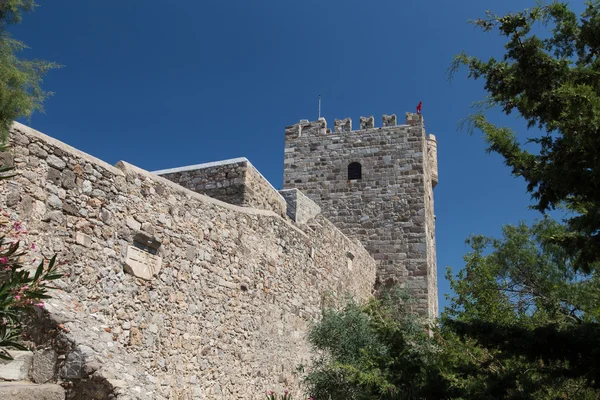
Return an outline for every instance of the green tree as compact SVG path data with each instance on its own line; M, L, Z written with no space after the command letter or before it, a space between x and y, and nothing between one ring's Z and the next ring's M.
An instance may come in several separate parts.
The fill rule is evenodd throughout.
M600 278L595 269L588 273L575 270L567 251L552 239L567 230L565 226L546 217L530 227L522 223L516 226L504 226L502 239L474 236L468 240L472 250L465 256L466 266L455 276L448 272L447 277L455 294L451 299L451 307L444 312L442 333L447 342L445 371L470 397L555 399L553 398L597 398L600 394L600 327L597 322L600 315Z
M573 258L573 268L588 271L600 257L600 122L600 1L594 0L586 3L586 8L579 18L565 3L555 2L499 17L488 12L487 18L473 21L485 31L497 31L507 39L503 58L483 60L463 53L456 56L450 70L450 76L463 65L467 68L469 78L483 79L488 97L480 103L481 109L468 119L471 128L482 131L489 145L488 150L500 154L515 175L524 178L535 202L533 207L541 212L565 206L572 214L567 223L569 229L553 239L565 247ZM495 126L486 119L484 112L487 107L498 107L506 114L517 113L537 133L526 139L531 146L525 149L516 132L508 128Z
M445 380L440 376L438 367L441 350L438 342L430 337L428 328L424 321L411 312L411 301L399 291L394 291L377 300L373 299L363 307L351 301L342 310L330 309L324 311L322 320L310 331L309 340L315 351L312 365L304 381L311 396L316 399L348 400L391 399L442 399L448 392Z
M546 219L532 226L505 227L502 240L475 236L468 240L473 249L466 257L466 267L455 279L448 275L456 295L452 300L452 307L444 315L442 333L458 347L466 346L468 357L455 356L452 370L457 384L480 396L496 398L598 398L600 383L600 366L597 361L600 350L598 265L600 260L600 63L600 1L586 2L585 10L579 18L565 3L555 2L499 17L489 12L487 17L473 22L485 31L496 30L507 39L503 58L483 60L463 53L456 56L450 69L451 77L462 65L468 69L469 77L483 80L488 95L476 113L468 118L470 128L482 131L488 143L488 151L500 154L515 176L523 177L534 202L533 208L543 212L558 208L566 211L565 225ZM495 126L486 119L485 110L498 107L507 115L515 112L527 122L529 137L524 141L511 129Z
M49 70L58 67L55 63L37 60L25 60L18 58L17 54L27 47L23 43L11 37L7 30L9 25L21 22L23 13L32 11L36 5L33 0L0 0L0 143L4 143L8 136L8 130L13 120L22 117L30 117L34 111L43 111L43 102L51 93L42 90L41 85L42 79Z

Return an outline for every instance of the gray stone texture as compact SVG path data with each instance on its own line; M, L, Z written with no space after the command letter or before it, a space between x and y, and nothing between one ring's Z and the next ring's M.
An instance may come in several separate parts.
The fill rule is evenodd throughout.
M49 384L39 385L26 382L2 382L0 385L0 398L3 400L65 400L65 391L61 386L54 384Z
M343 123L336 123L336 132L330 134L324 119L312 123L305 121L286 128L284 182L284 189L298 188L321 207L321 212L348 236L359 239L378 263L378 287L398 284L407 285L418 302L417 309L431 317L437 317L437 283L435 245L435 227L433 209L433 187L437 182L437 143L434 137L427 138L422 115L407 113L405 125L396 126L396 115L383 116L384 127L374 129L374 117L360 117L361 131L347 131L338 128ZM358 161L362 167L362 180L348 180L348 164ZM320 128L307 131L306 126Z
M314 202L297 189L285 189L278 192L283 196L287 203L287 215L294 221L299 224L305 224L307 223L321 213L320 207Z
M33 360L31 372L31 379L34 383L43 384L52 381L55 377L55 368L57 361L57 353L52 349L47 349L43 350L38 350L33 353Z
M370 297L375 280L376 263L358 241L347 237L322 215L317 215L310 225L295 224L285 216L285 200L277 193L267 193L264 205L276 197L282 200L281 212L236 206L196 193L166 179L121 161L114 167L16 122L11 129L17 176L0 183L0 207L6 208L10 192L17 191L21 196L11 200L9 211L21 218L37 248L33 255L49 257L58 252L58 260L69 260L61 269L70 275L56 282L59 288L45 304L50 318L57 323L55 343L72 343L70 351L59 353L56 372L67 384L69 399L262 399L266 389L299 389L295 367L308 361L310 352L305 338L311 324L319 318L323 302L339 299L346 293L362 301ZM126 252L140 228L160 243L161 270L152 280L146 281L124 273ZM61 209L53 206L55 194L65 206ZM246 180L259 179L246 169ZM37 155L27 149L35 146ZM77 213L66 211L66 204ZM60 172L49 174L50 167Z
M9 381L21 381L29 379L29 372L32 365L33 353L29 351L8 351L13 359L9 360L0 359L0 380Z
M235 159L230 162L209 163L206 167L199 165L192 169L183 168L177 172L164 172L158 171L157 174L195 192L236 205L272 211L282 216L286 214L286 202L271 185L247 159Z

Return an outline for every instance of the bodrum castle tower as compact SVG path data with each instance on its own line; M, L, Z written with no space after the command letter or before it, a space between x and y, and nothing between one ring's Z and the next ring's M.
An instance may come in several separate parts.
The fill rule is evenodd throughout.
M360 130L352 130L352 119L335 120L333 130L328 128L325 118L312 122L305 120L286 128L284 182L285 188L297 188L320 206L323 214L348 236L358 239L378 263L375 289L399 283L407 286L417 301L418 307L432 317L436 317L438 308L437 289L435 223L433 189L438 182L437 143L433 135L426 136L422 115L406 113L406 124L398 125L396 115L383 115L382 127L375 128L373 117L360 117Z

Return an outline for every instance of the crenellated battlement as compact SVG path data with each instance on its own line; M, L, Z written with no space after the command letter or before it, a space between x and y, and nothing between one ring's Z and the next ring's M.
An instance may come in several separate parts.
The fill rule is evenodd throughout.
M326 118L322 117L315 121L310 121L304 118L295 124L285 128L286 138L301 137L312 135L326 135L334 133L354 132L375 129L395 128L399 126L412 126L424 123L421 115L407 112L405 118L405 124L398 125L396 114L387 115L383 113L381 126L375 127L375 120L374 116L361 116L359 120L359 130L353 130L353 126L352 119L348 117L343 119L334 119L334 126L333 131L327 127L327 123Z

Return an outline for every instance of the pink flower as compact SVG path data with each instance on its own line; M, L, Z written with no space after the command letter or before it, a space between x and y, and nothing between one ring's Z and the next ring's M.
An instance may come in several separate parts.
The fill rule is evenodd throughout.
M290 392L287 390L288 389L284 390L284 394L286 395Z
M22 228L21 223L17 221L13 225L13 229L17 231L20 231Z
M36 247L35 243L32 243L31 245L31 249L34 250L36 249Z
M40 307L44 307L44 303L42 302L38 303L35 303L34 306Z
M9 261L8 258L4 257L1 257L0 260L0 264L8 264Z
M269 390L265 393L270 396L271 395L273 394L273 391L271 390Z
M17 295L14 297L17 301L20 300L21 297L19 296L21 295Z

